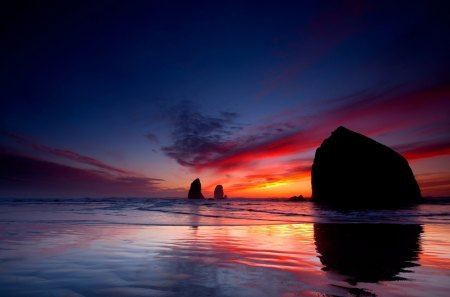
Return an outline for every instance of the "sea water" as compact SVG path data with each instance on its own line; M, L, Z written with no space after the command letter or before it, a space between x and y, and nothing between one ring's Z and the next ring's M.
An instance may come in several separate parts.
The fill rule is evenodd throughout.
M339 210L321 207L309 202L291 202L273 199L228 199L219 201L176 199L87 199L3 199L0 204L0 296L286 296L448 296L450 289L450 205L447 200L438 200L404 209L354 210Z

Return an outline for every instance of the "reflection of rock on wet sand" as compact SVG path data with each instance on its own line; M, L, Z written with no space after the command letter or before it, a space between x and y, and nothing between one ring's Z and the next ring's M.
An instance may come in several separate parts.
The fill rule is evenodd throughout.
M397 275L401 272L405 272L407 268L419 265L413 262L418 260L418 254L420 247L419 241L420 235L423 231L422 226L414 224L409 225L383 224L314 224L314 237L317 250L320 255L320 261L324 266L323 270L335 272L348 277L347 281L351 284L359 282L372 282L398 280L402 278Z

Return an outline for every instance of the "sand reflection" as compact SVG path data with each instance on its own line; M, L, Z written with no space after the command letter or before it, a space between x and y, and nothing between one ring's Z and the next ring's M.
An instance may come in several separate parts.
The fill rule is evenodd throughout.
M450 256L448 252L450 229L446 226L398 225L354 224L308 224L245 226L201 226L192 218L192 226L62 225L11 225L3 226L0 244L1 253L0 285L7 296L48 296L48 292L77 296L351 296L420 296L429 289L445 297L448 287L448 265ZM395 280L408 279L401 282Z
M239 292L236 296L283 296L307 294L313 287L318 288L321 284L321 277L324 273L321 269L313 243L313 227L310 223L301 225L283 225L216 227L201 226L190 229L190 233L186 235L178 241L171 244L169 249L161 253L160 257L165 260L162 266L165 275L183 275L187 278L174 284L176 290L182 290L189 296L234 295Z

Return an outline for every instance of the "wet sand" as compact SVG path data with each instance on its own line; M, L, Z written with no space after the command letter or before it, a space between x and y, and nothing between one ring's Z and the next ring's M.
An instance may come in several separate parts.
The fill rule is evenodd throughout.
M231 226L133 226L121 224L41 223L17 222L13 223L2 223L0 237L0 296L286 296L447 296L450 289L450 226L443 224L330 224L319 223Z

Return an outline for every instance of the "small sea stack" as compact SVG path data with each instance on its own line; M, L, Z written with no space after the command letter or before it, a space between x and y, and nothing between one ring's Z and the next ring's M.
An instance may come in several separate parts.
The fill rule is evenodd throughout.
M224 193L223 186L222 185L218 185L215 187L214 194L214 199L224 199L225 197L224 198Z
M191 184L188 194L188 199L204 199L204 197L201 191L201 183L199 179L200 178L196 178Z
M288 199L288 201L295 202L304 202L307 200L302 196L304 195L300 195L298 196L293 196Z
M311 173L312 193L312 200L338 206L375 207L395 206L419 202L422 200L421 192L411 169L406 159L392 149L365 136L340 126L332 134L329 138L325 139L316 151Z

